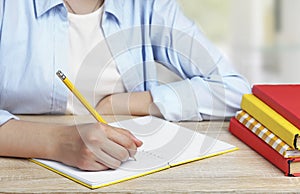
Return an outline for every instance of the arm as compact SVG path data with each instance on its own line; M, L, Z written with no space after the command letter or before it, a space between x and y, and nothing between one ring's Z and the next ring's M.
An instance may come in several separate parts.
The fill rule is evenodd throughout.
M151 22L151 27L141 28L141 32L140 36L150 36L143 38L141 43L130 36L134 33L140 34L134 29L127 31L131 48L142 47L144 48L146 60L154 60L162 64L183 79L181 81L158 85L146 84L138 89L129 87L130 91L145 90L150 92L150 98L127 98L128 95L135 96L143 95L143 93L119 94L115 94L104 99L98 104L97 110L104 114L135 114L135 111L142 111L143 114L149 114L149 106L155 106L165 119L173 121L186 120L202 120L223 119L233 116L236 111L240 109L240 102L243 94L250 92L250 87L247 81L239 74L234 69L222 54L207 39L194 23L187 19L180 10L175 0L152 0L149 6L151 6L151 12L145 13ZM152 73L150 68L143 68L139 75L147 75ZM137 67L136 71L141 71L141 66L129 66L132 64L126 64L133 69ZM150 80L136 80L136 85ZM146 76L142 76L135 79L150 79ZM134 103L144 106L135 109ZM111 48L118 47L118 45L111 44ZM145 4L141 3L137 3L137 7ZM120 63L128 63L120 59ZM151 79L155 79L155 75L151 75ZM117 98L119 97L123 95L125 99ZM146 49L145 47L149 48L151 44L151 49ZM110 108L102 105L112 106ZM160 80L155 80L161 83ZM117 99L112 101L113 98Z
M151 37L152 44L155 60L163 64L169 69L173 71L183 79L182 81L161 85L151 88L151 93L154 102L167 120L191 120L222 119L233 116L236 111L240 109L240 102L243 94L250 92L250 88L249 84L243 76L236 72L232 66L221 53L204 35L195 24L185 17L175 0L155 0L154 12L152 21L159 21L153 24L159 27L152 28Z
M59 161L69 165L77 167L84 170L103 170L109 168L113 168L114 169L120 166L121 162L128 159L129 155L134 156L137 147L141 146L142 142L136 139L132 134L125 130L98 123L75 126L68 126L49 124L19 121L13 119L0 126L0 156L32 158L41 158Z
M114 94L102 100L97 106L97 110L103 114L123 114L144 115L151 114L152 106L154 111L166 119L171 121L188 120L203 120L222 119L233 116L236 111L240 109L240 103L242 95L250 91L249 83L239 74L234 69L221 53L211 44L194 23L187 19L180 10L175 0L153 0L154 4L151 10L151 28L146 28L142 30L150 30L143 34L150 34L151 36L144 39L152 39L145 45L152 45L151 53L146 53L149 55L153 54L154 60L162 64L182 78L182 81L159 85L144 89L151 92L141 92L126 94ZM147 71L147 67L142 70Z
M152 96L151 95L149 91L144 91L146 92L123 93L121 93L110 95L100 101L96 107L96 109L99 113L103 114L114 115L133 115L138 116L153 115L158 117L162 117L162 116L156 105L153 102Z

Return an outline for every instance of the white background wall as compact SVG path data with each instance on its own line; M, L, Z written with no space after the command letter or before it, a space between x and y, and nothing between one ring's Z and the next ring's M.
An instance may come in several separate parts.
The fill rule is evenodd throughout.
M195 20L207 35L231 60L237 69L248 78L251 83L265 82L272 83L300 83L300 76L298 75L300 71L300 22L298 22L300 17L300 0L202 0L178 0L184 11L191 19ZM278 6L278 10L276 13L276 6Z
M282 18L281 31L278 35L279 63L279 68L281 76L281 79L286 80L292 82L300 82L300 21L299 23L300 15L300 0L286 0L282 2Z

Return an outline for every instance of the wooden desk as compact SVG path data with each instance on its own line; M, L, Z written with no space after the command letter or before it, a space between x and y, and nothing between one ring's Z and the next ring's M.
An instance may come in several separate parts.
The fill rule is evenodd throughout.
M202 122L200 123L178 123L189 128L192 128L201 132L238 146L240 150L234 152L184 165L136 179L120 183L110 186L94 190L89 189L57 174L35 164L25 159L0 158L0 192L29 193L35 192L38 193L45 192L49 193L53 192L60 193L81 193L85 192L126 193L154 192L158 193L175 192L216 192L220 193L229 192L235 192L239 193L244 192L299 192L300 186L300 178L290 177L285 177L282 172L253 151L228 132L228 122ZM70 123L74 122L74 118L70 116L34 116L30 117L26 116L21 118L26 120L52 122L61 123ZM86 122L93 121L93 118L83 117L77 117L75 121L82 122ZM116 118L110 117L105 118L110 122ZM126 117L120 117L118 118L125 119Z

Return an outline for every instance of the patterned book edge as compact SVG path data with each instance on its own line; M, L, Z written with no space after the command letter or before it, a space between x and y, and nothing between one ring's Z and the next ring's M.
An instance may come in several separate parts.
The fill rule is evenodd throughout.
M246 112L243 110L238 112L237 111L235 118L247 128L255 134L266 143L279 153L286 158L293 157L298 157L300 156L300 152L297 150L295 150L283 141L277 136L268 129L265 127Z

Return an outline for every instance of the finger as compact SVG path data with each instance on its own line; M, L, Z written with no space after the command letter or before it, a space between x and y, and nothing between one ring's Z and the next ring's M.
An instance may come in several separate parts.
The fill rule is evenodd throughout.
M130 131L119 128L116 128L117 131L127 136L133 140L137 147L138 147L142 146L143 142L135 137Z
M137 138L129 131L125 129L120 128L111 126L109 125L103 125L104 129L107 133L111 131L116 131L126 136L132 140L134 142L136 147L140 147L143 143L142 141Z
M101 171L108 170L109 168L109 167L101 163L96 161L97 160L93 160L91 161L87 161L82 165L78 167L79 169L87 171Z
M121 165L121 161L116 159L109 154L106 153L106 152L101 149L99 149L95 155L95 159L98 163L106 166L112 169L116 169Z
M140 147L143 143L142 141L137 138L129 131L125 129L114 127L112 127L114 130L126 136L132 140L133 140L137 147Z
M135 155L137 148L137 147L135 143L132 139L133 138L128 137L128 135L124 134L122 129L120 130L119 128L115 128L115 130L109 130L107 133L107 138L116 143L120 145L126 149L127 150L128 150L130 156L133 157Z
M101 149L106 153L116 159L120 161L127 161L130 155L129 151L125 148L117 143L114 142L109 140L103 145L102 145Z
M88 157L84 155L82 155L76 163L76 167L82 170L91 171L98 171L105 170L109 169L109 167L103 164L96 161L96 156L91 152L89 153L93 154Z
M107 170L110 168L108 167L107 166L103 164L98 162L99 161L94 160L96 161L92 164L94 164L93 168L94 166L94 170L93 169L89 171L101 171Z
M109 168L109 167L99 162L96 161L96 159L94 163L93 161L93 165L91 169L91 170L88 171L99 171L108 170Z

